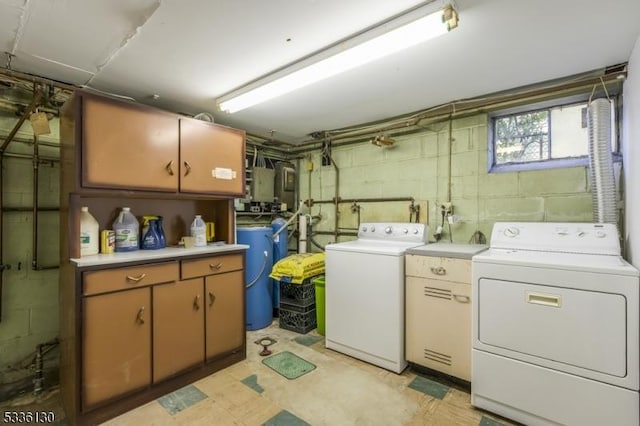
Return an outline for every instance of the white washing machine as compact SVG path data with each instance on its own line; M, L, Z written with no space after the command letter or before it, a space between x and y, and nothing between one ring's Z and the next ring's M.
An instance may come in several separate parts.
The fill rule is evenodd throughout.
M472 258L472 386L471 401L473 405L528 425L639 425L639 272L621 258L617 228L612 224L564 223L496 223L493 228L490 249Z
M423 245L428 234L423 224L411 223L363 223L359 228L357 240L327 245L325 263L325 337L326 347L346 354L397 373L402 372L406 367L404 336L404 315L405 250Z

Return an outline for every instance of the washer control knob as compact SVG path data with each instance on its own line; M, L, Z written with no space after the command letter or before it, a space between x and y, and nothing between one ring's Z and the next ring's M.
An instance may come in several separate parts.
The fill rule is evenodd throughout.
M408 234L408 229L406 228L404 228L403 231L404 234Z
M413 234L416 234L417 235L419 231L417 230L419 229L415 228L413 230Z
M392 228L389 226L388 225L385 229L385 233L387 234L391 234L392 232Z
M375 232L375 227L373 226L371 226L370 230L371 232Z
M587 233L583 231L579 231L577 235L579 236L577 237L584 237L586 234Z
M513 227L508 227L503 232L505 236L509 238L513 238L515 237L519 234L519 230L517 228Z
M597 238L604 238L606 235L607 234L603 231L596 231L596 234L595 234Z

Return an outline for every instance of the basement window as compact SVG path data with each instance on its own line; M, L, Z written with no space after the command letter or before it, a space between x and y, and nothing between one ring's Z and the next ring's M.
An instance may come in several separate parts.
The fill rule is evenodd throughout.
M587 110L588 99L570 101L566 100L552 103L533 105L516 110L500 111L490 115L489 172L521 171L565 167L588 166L588 143ZM611 148L615 160L619 160L617 129L617 97L611 97Z

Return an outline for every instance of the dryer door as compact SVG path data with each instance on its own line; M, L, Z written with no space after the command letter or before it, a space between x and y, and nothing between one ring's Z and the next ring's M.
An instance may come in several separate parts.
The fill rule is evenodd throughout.
M478 283L478 339L482 344L508 351L511 357L528 361L537 358L623 378L627 374L626 345L626 300L624 295L514 282L482 278Z

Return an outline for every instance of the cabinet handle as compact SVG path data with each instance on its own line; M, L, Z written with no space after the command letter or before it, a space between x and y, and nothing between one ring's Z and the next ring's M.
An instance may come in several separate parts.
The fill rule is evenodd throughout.
M138 311L136 319L139 324L144 324L145 322L144 318L143 317L145 309L145 308L143 305Z
M136 283L140 281L147 276L145 272L137 277L133 277L128 275L126 277L127 280L131 281L136 282Z
M174 174L173 169L172 171L173 162L175 161L171 160L165 167L169 175L173 176Z
M460 303L470 303L471 300L469 296L466 295L452 294L454 300Z
M430 269L433 274L438 275L446 275L446 270L444 267L440 266L441 267L431 267Z
M211 264L209 264L209 266L211 269L218 270L222 267L222 263L219 263L215 265Z
M191 172L191 168L190 164L186 161L184 161L185 172L184 176L186 176Z
M212 292L209 292L209 294L210 304L208 305L212 306L214 304L216 297Z
M193 308L196 310L199 310L200 308L200 295L197 295L194 300L193 304Z

